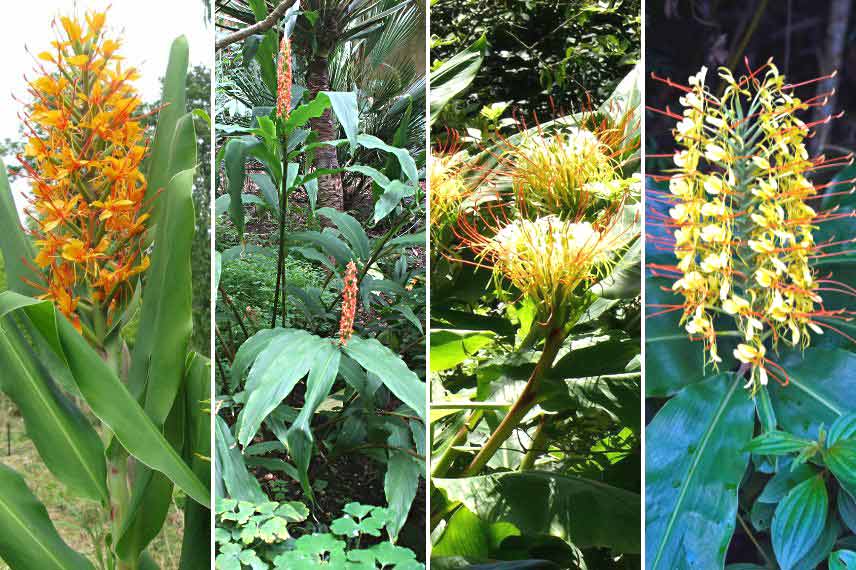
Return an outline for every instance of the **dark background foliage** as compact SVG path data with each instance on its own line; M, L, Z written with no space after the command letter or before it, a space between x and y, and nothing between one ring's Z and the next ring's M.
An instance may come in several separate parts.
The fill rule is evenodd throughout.
M666 105L677 106L677 92L650 78L651 71L683 83L704 64L709 68L708 82L717 81L715 69L721 66L731 67L737 76L745 70L744 55L755 68L772 56L778 68L790 81L799 82L814 78L838 68L835 84L823 83L820 91L837 88L837 100L832 102L833 110L846 109L844 117L830 124L828 133L819 132L810 149L817 154L821 137L826 136L826 154L842 154L856 147L856 46L856 28L852 26L853 0L834 0L826 2L807 0L650 0L646 4L646 104L660 109ZM669 131L673 126L673 120L648 112L646 116L646 147L649 153L668 152L671 148ZM797 92L804 100L815 95L816 86L807 86Z
M484 34L490 45L480 72L461 103L467 116L477 115L482 106L497 102L508 102L524 116L552 117L561 111L572 112L586 101L586 94L590 93L594 106L604 101L639 58L641 0L582 1L552 0L438 0L431 5L431 49L432 67L460 52Z

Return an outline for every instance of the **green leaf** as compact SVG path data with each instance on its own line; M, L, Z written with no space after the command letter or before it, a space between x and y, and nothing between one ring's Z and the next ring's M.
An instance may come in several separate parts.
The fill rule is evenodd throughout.
M248 445L259 429L263 420L288 396L299 381L308 373L313 361L316 351L321 349L325 341L307 332L288 329L283 329L256 358L248 377L246 389L249 395L245 407L241 410L238 421L240 426L238 441L244 448Z
M93 500L106 504L109 500L106 484L106 468L103 445L98 435L78 408L59 390L50 376L15 325L12 318L0 319L0 364L3 370L2 388L17 406L25 422L27 432L48 468L61 481L76 493Z
M168 186L156 234L151 268L146 274L141 319L134 349L128 383L133 394L145 403L144 408L156 425L162 426L172 407L185 373L186 353L193 326L191 252L195 229L195 216L192 192L194 169L178 173Z
M185 115L186 101L186 88L189 54L188 40L184 35L173 40L167 68L163 81L163 90L157 124L145 174L147 182L146 199L151 201L159 191L163 191L175 174L184 169L172 164L172 151L173 141L180 118ZM155 223L159 220L159 203L163 201L159 198L154 201L154 214L152 218Z
M357 137L359 122L359 115L356 92L344 92L322 91L317 96L326 96L329 100L331 108L342 128L350 144L351 152L355 150L357 143Z
M248 501L256 503L265 502L267 498L255 476L249 473L240 450L227 424L220 416L215 416L215 430L217 481L223 485L218 491L218 500L227 496L243 501Z
M825 456L827 466L833 474L851 493L856 492L856 439L848 439L838 441L826 451Z
M821 424L832 425L838 417L856 409L856 391L852 390L852 379L856 373L856 354L842 349L809 348L803 354L797 353L786 359L782 364L789 376L789 384L784 387L772 382L768 387L780 428L795 435L814 440L818 439L818 429Z
M391 540L396 543L400 532L406 521L418 489L420 477L424 470L424 462L415 460L412 456L398 449L390 449L387 462L387 468L384 480L384 491L389 509L389 520L386 526ZM409 449L411 445L410 429L396 426L391 432L387 443L393 448Z
M307 379L303 405L297 418L288 430L286 437L289 453L297 465L301 484L306 495L314 502L314 493L308 478L308 471L314 449L314 441L311 426L316 410L329 395L339 371L341 353L334 341L328 341L314 344L312 356L313 360Z
M805 448L814 445L812 441L800 438L786 432L775 430L766 432L756 437L749 442L745 448L746 451L760 455L786 455L803 451Z
M826 437L827 446L831 446L840 440L856 438L856 413L851 412L836 419L830 427Z
M319 93L313 100L299 105L292 110L288 118L283 122L283 126L287 133L291 133L296 129L303 126L311 119L321 117L326 110L330 108L331 104L330 98L322 93Z
M34 296L40 293L36 288L23 280L36 281L38 275L30 268L35 267L33 260L34 255L31 243L23 231L7 176L5 164L0 159L0 227L4 228L0 233L0 252L4 261L7 287L16 292L30 296Z
M807 554L794 565L794 570L816 570L822 562L827 559L836 543L838 537L841 533L841 525L833 512L829 512L823 530L820 537L810 549Z
M245 222L245 214L242 199L246 170L245 164L247 155L252 148L260 144L252 137L243 137L228 140L224 148L224 166L226 175L227 191L230 197L229 210L230 218L237 230L239 237L243 237Z
M748 464L749 454L742 451L751 438L754 426L754 406L742 386L742 378L725 373L688 386L667 402L650 423L646 431L646 556L649 570L670 570L681 567L686 560L693 560L698 569L723 567L726 549L734 531L738 504L737 489Z
M194 353L189 356L186 374L185 385L187 393L186 401L187 409L186 415L187 421L184 456L196 475L201 479L210 478L211 470L211 361ZM184 529L179 570L193 570L210 567L210 556L211 516L210 505L201 505L190 499L185 499L184 510Z
M402 402L417 413L424 422L426 417L426 386L415 373L410 370L401 358L374 338L366 339L353 335L344 348L345 353L358 363L368 372L376 374L387 388Z
M112 432L129 453L151 468L163 473L195 500L204 505L209 503L209 492L205 485L195 475L171 446L117 376L65 318L57 315L51 303L37 301L8 291L0 294L0 317L23 308L37 329L44 337L59 357L63 359L81 393L94 413Z
M490 345L495 341L496 335L490 331L435 329L430 332L430 368L432 373L450 369L455 367L469 358L473 357L478 351Z
M688 335L679 323L679 310L656 315L665 310L662 306L683 303L678 297L661 289L669 284L665 279L648 277L645 282L647 311L648 316L645 320L645 366L646 374L645 389L646 395L652 397L670 396L676 393L689 383L703 378L705 374L703 348L701 343L689 341ZM649 263L656 260L646 259Z
M609 276L592 287L592 292L601 297L608 299L623 299L635 297L640 294L642 281L641 256L642 239L636 239L630 247L622 256L610 273Z
M186 115L179 122L173 147L172 162L191 167L176 175L168 185L156 231L151 267L146 276L140 325L134 348L128 382L129 388L157 427L162 428L171 412L185 379L187 350L193 327L191 253L195 229L195 215L192 191L196 158L196 138L191 115ZM136 470L131 502L121 522L121 531L116 538L116 550L123 560L134 561L161 530L172 499L173 487L169 480L140 464ZM164 430L169 440L179 440L183 435L184 425L176 425Z
M490 523L506 522L512 524L524 535L554 535L582 549L593 547L607 547L619 553L639 553L641 549L639 522L640 498L638 494L580 477L537 471L517 472L456 479L433 479L434 485L444 491L450 501L460 501L483 521Z
M394 180L388 186L375 204L373 223L377 223L394 211L404 197L412 195L412 187L408 186L400 181Z
M296 232L289 232L288 237L289 241L306 242L318 248L328 255L334 258L337 265L344 267L351 260L355 257L350 248L332 232L329 229L321 232L310 231Z
M72 550L60 537L50 520L46 509L29 490L22 477L4 465L0 464L0 547L0 556L14 570L93 570L93 566L81 555Z
M762 492L757 499L757 502L772 504L779 503L793 487L817 474L817 470L813 467L807 464L801 464L792 469L788 468L780 469L766 484Z
M474 561L484 561L488 559L491 545L488 531L489 525L485 523L465 507L461 506L454 513L448 521L443 532L432 548L432 564L436 557L461 556Z
M828 564L829 570L853 570L856 566L856 552L849 550L839 550L832 553L829 557Z
M407 149L393 146L386 143L374 135L361 134L356 138L359 145L369 149L382 150L395 156L398 160L400 166L410 184L415 185L419 183L419 178L415 160Z
M837 499L837 510L842 520L849 529L852 532L856 533L856 500L846 489L841 489L838 494Z
M264 198L264 202L277 216L279 212L279 202L280 194L275 184L268 173L262 172L252 172L249 176L253 182L259 189Z
M463 52L457 54L439 68L431 73L430 82L431 86L430 95L430 124L433 124L446 104L468 87L475 78L484 58L488 43L485 35L483 35Z
M817 475L795 486L778 505L774 515L771 530L773 549L782 570L791 570L801 558L805 556L821 536L825 525L828 508L828 498L826 486L822 475Z
M368 260L370 253L369 239L361 224L354 218L348 214L334 209L325 207L325 208L318 209L316 213L332 221L338 228L359 258L363 260Z

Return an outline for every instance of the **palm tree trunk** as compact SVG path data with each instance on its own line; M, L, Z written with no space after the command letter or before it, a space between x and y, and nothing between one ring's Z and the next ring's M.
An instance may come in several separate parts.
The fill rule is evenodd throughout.
M344 198L341 174L332 174L319 177L318 182L318 198L317 203L319 207L330 207L340 211L344 210ZM313 98L320 92L330 90L330 84L328 70L328 62L326 57L316 57L309 64L308 87ZM328 108L321 117L309 120L311 129L318 136L318 142L336 140L337 130L333 120L332 111ZM316 149L315 160L315 167L321 169L339 169L336 147L323 145Z

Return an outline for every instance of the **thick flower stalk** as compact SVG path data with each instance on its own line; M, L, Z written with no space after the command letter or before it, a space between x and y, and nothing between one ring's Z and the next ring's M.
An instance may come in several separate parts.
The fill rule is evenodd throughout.
M292 75L291 46L290 40L283 35L280 45L280 51L277 66L277 115L282 118L286 119L289 117L291 106L291 92L293 79Z
M133 278L150 266L143 239L149 214L144 198L147 184L139 166L147 152L143 127L135 113L141 102L131 82L139 77L135 68L125 67L117 51L121 43L105 33L105 13L88 13L84 22L63 16L53 48L38 55L37 77L28 83L32 102L27 105L25 124L30 136L21 160L31 181L32 199L27 214L34 220L33 229L38 252L35 260L44 275L43 298L49 299L80 328L86 324L97 336L133 294Z
M342 294L342 302L339 334L340 342L342 346L346 345L353 333L353 328L357 304L358 286L357 269L354 262L350 261L347 266L344 278L344 284Z
M852 161L851 155L832 159L809 157L804 142L813 125L805 125L795 114L823 102L823 98L804 101L794 96L796 85L787 84L771 61L738 80L724 67L718 74L726 86L720 98L706 88L706 68L690 78L688 87L664 81L683 91L681 115L665 111L678 121L674 134L677 149L671 157L675 165L668 175L669 192L653 199L666 201L672 206L661 223L672 231L673 240L659 240L660 246L672 248L677 260L676 266L653 266L654 271L675 277L672 289L684 297L683 305L668 308L682 311L681 323L692 338L704 340L708 362L715 366L722 361L717 342L722 315L731 317L741 340L732 355L751 369L746 387L754 390L768 383L770 375L787 384L787 373L768 357L768 347L775 351L781 339L791 346L808 347L811 333L822 334L826 319L845 318L846 312L824 309L820 292L825 289L811 261L826 254L822 250L843 242L815 243L814 232L820 224L839 215L818 212L808 203L822 196L808 178L811 171Z

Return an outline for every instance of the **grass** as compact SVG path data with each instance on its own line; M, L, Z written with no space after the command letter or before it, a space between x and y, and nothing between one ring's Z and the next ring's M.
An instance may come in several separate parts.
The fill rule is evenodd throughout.
M90 534L104 525L100 505L74 495L47 470L32 442L26 434L24 423L13 403L4 395L0 394L0 418L6 418L0 425L0 462L21 474L34 494L45 506L59 533L70 547L87 556L91 561L95 562L95 545ZM183 514L174 503L162 532L149 547L149 552L162 570L174 570L178 568L183 530ZM1 559L0 570L11 570Z

